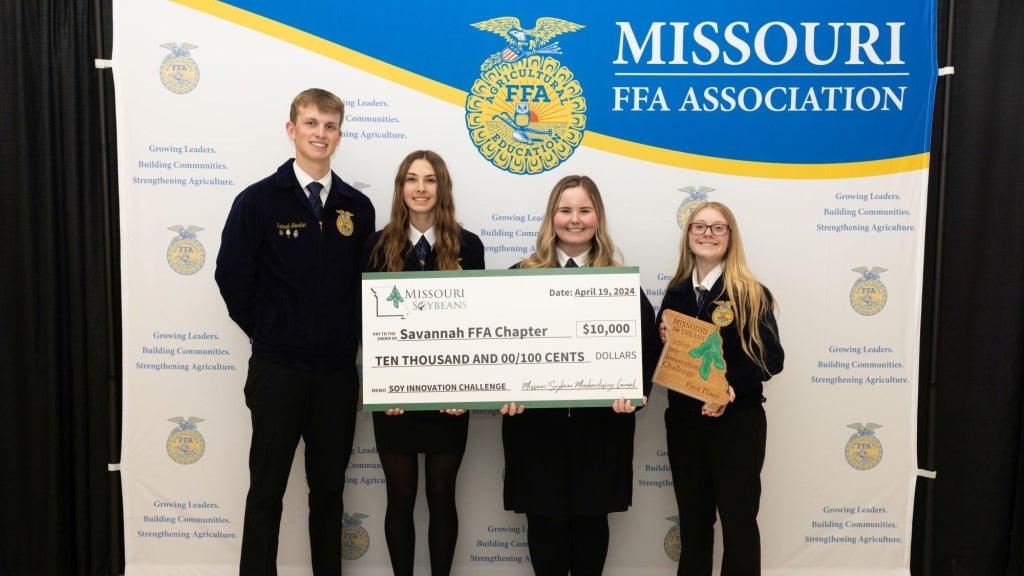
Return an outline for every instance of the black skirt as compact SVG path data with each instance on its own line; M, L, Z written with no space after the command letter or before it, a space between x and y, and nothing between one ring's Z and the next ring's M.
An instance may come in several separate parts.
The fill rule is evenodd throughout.
M373 425L377 449L381 453L460 453L465 451L468 433L469 413L458 416L450 415L436 411L407 411L401 415L389 416L382 412L373 412Z
M631 505L633 473L635 414L617 414L610 406L597 408L528 409L518 416L503 416L502 437L505 454L504 509L522 513L557 515L595 515L626 510Z

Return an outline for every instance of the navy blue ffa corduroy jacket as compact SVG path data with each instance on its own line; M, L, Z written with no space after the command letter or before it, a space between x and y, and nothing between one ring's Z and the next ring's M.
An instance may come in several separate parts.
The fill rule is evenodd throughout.
M249 186L235 198L223 230L215 277L230 316L252 341L252 354L260 359L293 366L337 367L354 363L360 338L360 266L364 243L375 228L375 212L370 199L332 173L332 186L324 207L322 229L294 173L293 160L289 160L270 176Z

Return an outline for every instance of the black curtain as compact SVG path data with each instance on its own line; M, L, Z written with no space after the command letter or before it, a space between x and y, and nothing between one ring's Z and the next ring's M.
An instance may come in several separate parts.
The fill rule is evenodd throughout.
M951 20L952 45L947 51L946 32L940 33L940 64L956 67L951 80L941 80L937 111L949 110L947 122L936 122L937 143L946 143L946 154L934 146L929 241L934 266L927 277L938 305L924 327L921 400L921 465L936 470L935 480L921 480L915 509L914 564L917 573L941 575L1024 575L1024 454L1022 408L1024 393L1024 218L1024 119L1020 102L1024 87L1024 3L1002 0L960 1L952 12L947 1L939 3L944 23Z
M63 575L120 573L123 553L119 547L120 493L107 462L118 462L117 447L110 442L120 413L110 393L120 343L108 328L117 327L116 294L111 294L111 233L116 235L105 184L109 166L104 160L106 115L111 109L109 71L96 71L94 59L109 58L110 3L50 0L3 0L0 25L0 253L4 287L0 299L0 383L0 575Z
M0 316L0 575L119 575L123 570L120 486L107 464L119 461L120 318L118 294L116 196L113 186L113 93L109 71L95 70L94 58L110 58L111 1L3 0L0 26L0 264L3 268ZM920 479L915 505L912 573L942 576L996 576L1024 574L1024 359L1024 118L1019 101L1024 89L1024 3L1010 0L939 1L939 65L956 67L954 77L939 80L929 201L921 366L920 463L938 472L935 480Z

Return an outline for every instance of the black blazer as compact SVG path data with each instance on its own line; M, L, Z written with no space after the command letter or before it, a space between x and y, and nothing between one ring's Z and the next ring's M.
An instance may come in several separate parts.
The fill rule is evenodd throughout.
M460 267L465 270L481 270L485 268L484 249L482 242L477 235L462 228L460 235ZM378 230L370 236L366 244L363 269L368 272L385 272L382 263L373 268L371 261L373 251L380 239L383 230ZM412 245L407 239L405 249L405 261L402 271L417 271L421 269L414 252ZM424 270L436 270L437 255L432 246L430 252L428 253Z
M759 320L760 332L765 347L764 352L768 370L763 369L745 354L740 341L741 337L734 322L720 330L723 341L723 354L726 364L726 379L736 393L736 399L731 406L758 406L762 403L763 383L783 370L784 352L779 337L778 327L773 313L770 308ZM697 309L692 280L688 278L683 282L667 289L657 318L660 323L663 310L669 309L708 322L712 322L712 315L716 306L715 301L725 299L724 280L720 277L711 289L701 308ZM683 406L691 410L699 410L702 402L670 390L668 396L670 405ZM765 289L769 302L773 302L770 292Z
M621 414L613 412L610 401L607 407L563 408L527 408L521 415L503 417L502 436L505 455L504 508L517 512L556 515L596 515L626 510L632 503L635 413ZM653 308L642 289L640 293L644 395L649 395L652 375L659 356L661 347L656 328Z

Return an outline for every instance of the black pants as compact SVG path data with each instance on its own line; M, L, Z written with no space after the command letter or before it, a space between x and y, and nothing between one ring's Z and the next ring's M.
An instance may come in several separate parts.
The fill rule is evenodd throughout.
M550 515L527 514L528 524L528 545L535 576L598 576L602 574L608 550L609 537L608 514L590 516L568 515L548 516Z
M670 407L665 412L668 451L680 520L681 554L677 576L711 576L716 514L721 518L724 549L721 576L755 576L760 574L760 536L757 520L761 491L760 473L764 463L766 440L766 418L763 408L759 405L752 407L728 407L721 417L711 418L696 412Z
M276 561L283 499L299 438L305 441L305 470L309 493L309 533L313 573L317 576L341 576L341 542L345 472L351 452L354 435L356 402L358 394L358 376L354 365L340 369L308 369L285 366L251 358L245 389L246 403L250 410L252 426L252 439L249 456L250 484L246 500L240 568L242 576L277 575Z

